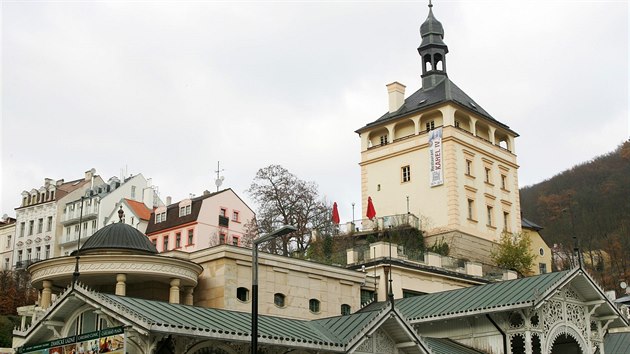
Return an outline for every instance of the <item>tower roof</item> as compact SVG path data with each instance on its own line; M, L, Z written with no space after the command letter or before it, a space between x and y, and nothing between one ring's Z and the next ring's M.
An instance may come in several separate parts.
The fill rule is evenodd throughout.
M435 17L432 11L432 4L429 4L429 13L426 20L422 24L420 28L420 34L422 38L422 43L420 47L421 48L430 44L434 44L445 45L445 44L442 40L444 37L444 30L442 25Z
M158 252L156 248L146 235L133 227L127 224L119 222L107 225L99 230L90 237L80 249L81 253L92 253L103 250L126 250L134 253L147 254L157 254Z
M404 100L404 104L395 112L387 112L376 120L355 131L359 133L364 129L376 125L410 114L447 102L452 102L478 114L517 135L506 125L496 120L484 109L447 77L445 77L437 85L427 88L421 88Z

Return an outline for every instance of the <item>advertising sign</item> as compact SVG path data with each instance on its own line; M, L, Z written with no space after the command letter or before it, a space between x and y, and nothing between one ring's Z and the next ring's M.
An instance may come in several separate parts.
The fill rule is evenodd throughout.
M430 131L429 142L430 168L430 175L429 179L431 188L432 187L444 184L443 173L443 166L442 143L442 127L440 127Z
M115 327L83 334L59 339L43 343L32 345L24 346L19 349L17 353L44 354L93 354L104 353L125 354L125 336L123 327Z

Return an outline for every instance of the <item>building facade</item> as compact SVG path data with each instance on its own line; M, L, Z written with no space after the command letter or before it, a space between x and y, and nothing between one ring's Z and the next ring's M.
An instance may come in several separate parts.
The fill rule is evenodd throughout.
M405 98L405 86L397 82L387 85L389 97L389 111L378 119L357 130L361 141L361 186L363 215L366 215L369 196L379 215L395 215L409 212L420 217L423 229L428 233L428 244L440 239L450 244L452 255L490 263L491 243L498 241L502 232L519 232L521 227L515 140L518 134L493 117L468 95L451 81L447 74L446 57L449 49L443 41L444 29L430 9L428 17L420 29L422 41L418 49L422 65L422 88Z
M12 258L13 256L13 250L15 241L16 225L16 219L9 217L5 214L0 222L0 261L2 262L0 265L0 270L11 270L13 266Z
M16 268L25 268L39 260L55 257L61 255L59 246L62 235L62 228L59 222L67 201L75 199L79 196L83 195L90 186L94 170L85 171L84 178L66 182L62 179L56 181L46 178L42 187L22 192L22 203L16 210L16 237L12 260Z
M247 224L254 219L255 214L232 189L227 189L214 193L206 192L201 196L190 199L185 199L177 203L159 207L155 209L149 221L146 233L161 253L173 249L188 252L193 252L221 244L241 245L245 241L243 237L247 234Z
M124 198L130 201L126 205L133 204L135 208L130 210L129 217L125 220L139 229L142 225L146 229L146 216L142 209L137 203L144 205L144 209L151 210L155 207L163 205L149 179L147 179L141 174L125 178L121 181L118 177L111 177L106 183L98 176L93 175L96 171L92 170L92 180L90 181L89 192L75 195L66 202L61 213L60 231L63 235L59 243L60 254L67 255L76 250L79 237L82 244L93 234L102 227L110 223L118 222L117 212ZM137 211L145 218L145 222L136 215L132 215Z

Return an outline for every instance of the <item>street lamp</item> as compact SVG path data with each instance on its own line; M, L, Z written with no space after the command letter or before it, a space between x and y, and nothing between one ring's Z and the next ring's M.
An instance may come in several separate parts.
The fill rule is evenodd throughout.
M252 264L252 307L251 314L252 312L251 323L251 354L257 354L258 320L258 245L262 243L290 233L298 230L296 227L289 225L285 225L267 234L263 235L253 241Z

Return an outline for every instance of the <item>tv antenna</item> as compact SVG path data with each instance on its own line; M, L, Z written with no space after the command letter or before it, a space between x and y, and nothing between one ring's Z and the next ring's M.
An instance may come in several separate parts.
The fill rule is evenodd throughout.
M215 184L217 188L217 192L218 192L220 187L222 184L224 180L224 176L221 176L220 173L226 170L220 168L220 161L218 161L217 164L217 170L215 171L217 175L217 177L215 181Z

